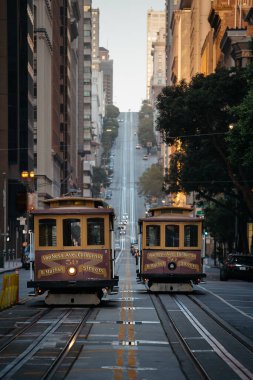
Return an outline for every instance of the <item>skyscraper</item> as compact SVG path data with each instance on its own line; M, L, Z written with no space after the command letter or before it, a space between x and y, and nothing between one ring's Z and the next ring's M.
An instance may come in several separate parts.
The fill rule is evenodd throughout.
M109 51L106 49L102 47L99 48L100 62L100 68L102 72L103 70L103 83L105 94L105 104L108 105L112 105L113 103L113 60L109 59Z
M146 98L150 100L150 92L151 80L153 73L153 66L152 47L152 43L156 41L157 39L157 34L160 30L161 29L165 29L166 21L166 15L165 11L154 11L153 9L149 9L147 15L147 62L146 85Z

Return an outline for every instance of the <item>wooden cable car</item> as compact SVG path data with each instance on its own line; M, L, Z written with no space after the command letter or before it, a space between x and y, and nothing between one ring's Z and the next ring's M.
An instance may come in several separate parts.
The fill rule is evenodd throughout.
M186 206L184 207L163 206L150 209L147 217L139 219L139 240L140 252L139 267L137 271L138 277L147 284L151 291L164 291L168 292L181 291L192 291L193 284L197 284L206 276L202 269L202 260L201 256L202 246L202 227L203 219L192 216L192 208Z
M114 210L100 199L76 197L62 197L45 201L47 208L33 211L34 221L34 245L35 249L34 274L34 279L28 282L26 286L35 288L37 293L48 291L45 301L48 304L98 304L105 291L111 291L118 283L118 277L114 272Z

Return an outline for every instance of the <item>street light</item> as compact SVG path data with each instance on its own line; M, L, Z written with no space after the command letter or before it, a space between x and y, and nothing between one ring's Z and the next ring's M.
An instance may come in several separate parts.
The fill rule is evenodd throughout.
M4 246L3 248L5 253L6 251L7 233L7 189L6 176L6 172L1 173L3 174L3 202L4 220L4 234L3 232L4 238Z
M35 175L35 172L33 171L28 172L30 171L22 171L21 173L21 177L24 179L30 179L28 178L34 179Z

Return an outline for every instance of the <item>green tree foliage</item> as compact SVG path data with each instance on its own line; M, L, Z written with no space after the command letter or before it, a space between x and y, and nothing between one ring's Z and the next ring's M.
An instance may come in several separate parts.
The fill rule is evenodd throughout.
M92 178L93 184L93 196L95 197L99 197L101 185L104 186L106 185L107 181L107 177L106 173L104 169L100 167L93 167L93 174Z
M159 115L156 129L163 133L164 139L169 145L180 144L181 149L175 152L171 157L170 167L166 179L166 188L168 192L182 191L188 193L194 190L203 198L217 202L216 196L221 193L231 196L236 196L246 209L247 213L253 217L253 204L252 179L253 167L250 158L252 154L252 140L247 140L246 136L252 136L252 111L245 111L253 108L252 101L252 70L232 68L234 69L222 69L206 77L201 74L196 75L189 84L182 82L178 86L166 87L158 97L158 105ZM233 129L228 129L231 124L235 125ZM244 142L241 134L244 130Z
M219 244L226 244L228 247L228 251L232 251L233 244L235 233L235 219L233 211L235 204L232 200L226 200L222 197L219 198L219 204L212 204L205 208L205 225L207 229L214 238Z
M234 167L238 166L244 169L242 171L251 171L253 167L253 82L252 86L249 92L240 105L232 108L232 111L235 118L235 124L231 125L231 130L225 140L226 140L228 148L229 158L233 166Z
M139 113L138 135L138 139L141 145L146 147L148 142L152 142L152 146L156 146L156 140L153 128L153 110L151 106L147 100L143 101L141 109Z
M142 196L144 196L148 198L152 197L156 197L158 198L164 195L163 188L163 174L161 165L157 164L152 164L151 167L146 170L139 179L138 186L138 194Z
M107 105L105 108L105 117L108 118L116 119L119 115L120 113L119 108L113 105Z
M105 117L103 121L103 130L102 134L101 141L103 148L103 157L108 158L114 141L118 135L118 130L119 126L117 118L118 117L120 112L118 108L116 106L112 105L107 105L106 108L105 113Z

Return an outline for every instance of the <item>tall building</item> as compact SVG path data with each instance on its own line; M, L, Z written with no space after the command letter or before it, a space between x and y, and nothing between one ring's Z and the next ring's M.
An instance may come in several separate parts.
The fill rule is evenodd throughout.
M103 73L100 68L99 45L99 34L100 30L99 25L100 17L100 13L99 9L93 9L92 12L92 122L93 140L92 142L93 152L95 159L95 165L100 167L101 159L101 141L102 131L103 119L105 112L105 94L103 84Z
M57 0L54 4L54 9L52 9L49 2L42 2L39 0L34 0L34 86L35 90L34 95L34 128L35 156L34 166L37 177L37 190L39 207L43 207L43 200L53 195L53 180L54 166L52 153L57 153L57 146L52 147L52 136L54 140L52 128L53 122L52 116L53 106L52 102L56 103L57 99L60 100L55 91L57 87L58 92L60 86L56 87L56 78L54 78L54 98L53 95L53 70L57 75L57 71L53 62L53 51L55 57L56 52L60 50L60 44L56 45L53 40L53 13L56 9L59 10L59 5L57 8ZM59 189L55 190L55 195L60 195L60 184L61 180L59 175L55 185ZM55 124L55 128L60 125L54 117Z
M191 24L191 13L190 9L180 9L174 11L171 22L172 45L171 50L171 56L174 58L171 62L170 73L171 75L170 80L171 84L176 84L183 79L189 82L191 77L190 76L190 34L189 32Z
M155 11L151 9L150 9L147 14L147 58L146 63L147 61L146 83L146 98L150 100L151 84L151 80L153 73L153 58L151 53L152 51L152 43L156 41L157 37L157 33L161 30L159 29L165 29L166 21L165 16L166 18L166 14L165 11Z
M102 47L99 48L100 65L100 69L103 73L103 85L105 93L105 104L108 105L112 105L113 103L113 62L114 61L109 58L109 51L106 49Z
M8 200L8 180L9 176L8 167L8 40L7 7L7 0L0 2L0 68L1 66L0 75L0 112L1 116L0 131L0 187L0 236L0 245L1 253L6 247L6 236L4 235L7 231Z
M151 53L153 58L153 74L151 78L151 91L150 96L151 104L153 108L155 107L156 99L158 95L166 84L166 53L165 49L166 45L166 36L165 27L157 33L157 40L152 43L152 49Z
M100 17L100 13L99 9L92 9L92 59L93 69L96 68L96 69L98 68L93 66L98 63L99 59L99 32L100 30L99 25Z
M171 84L171 75L172 59L173 55L172 50L172 39L171 24L172 18L174 14L174 11L179 9L180 3L181 0L166 0L166 84L169 85Z
M202 49L201 64L201 68L203 73L208 74L214 71L216 67L226 66L226 67L247 65L252 58L252 54L250 46L250 41L252 37L252 29L249 15L252 12L253 0L247 0L243 1L233 0L228 1L222 0L216 0L211 2L211 7L208 18L209 23L211 28L211 32L206 40Z
M35 33L34 37L35 45L34 57L35 67L35 119L34 126L35 160L36 181L39 206L43 208L43 199L58 196L65 194L77 187L78 170L77 139L77 94L78 72L77 50L78 24L80 17L78 1L65 2L58 0L51 2L43 2L39 0L34 0L34 7Z
M7 12L7 36L8 58L8 70L7 74L8 82L8 144L6 152L8 152L8 178L6 178L8 201L6 199L8 212L7 221L7 229L12 237L10 242L11 248L15 248L15 244L16 229L18 225L17 218L26 212L26 206L27 184L21 182L21 174L24 170L30 172L34 170L33 124L34 116L33 102L34 100L34 87L33 80L34 76L33 59L34 46L33 39L34 22L33 11L33 0L24 1L18 0L14 2L7 1L1 2L1 7L5 7L2 3L5 3ZM7 159L4 153L4 162Z
M83 145L81 154L82 158L82 192L83 196L91 196L92 186L92 166L94 159L91 154L92 154L91 146L92 134L91 135L92 127L92 55L92 0L83 0L83 10L82 14L83 20L83 124L83 135L82 137Z

